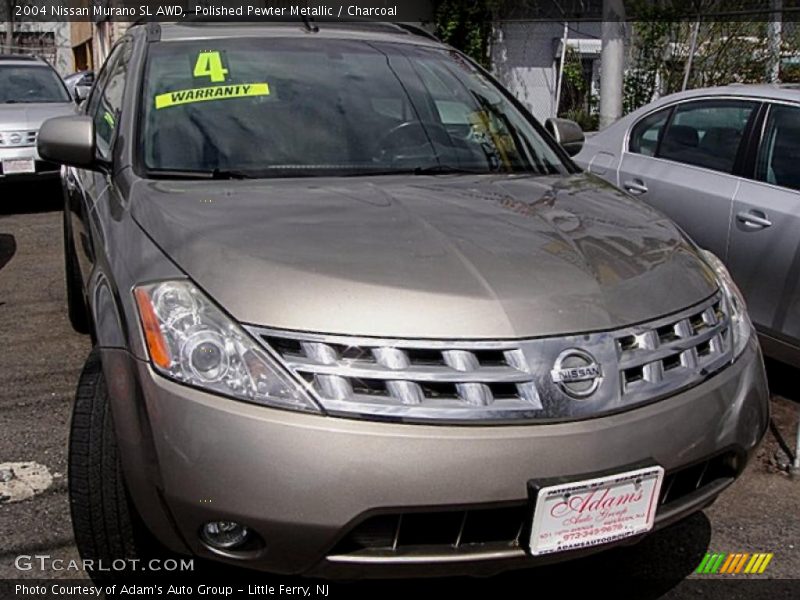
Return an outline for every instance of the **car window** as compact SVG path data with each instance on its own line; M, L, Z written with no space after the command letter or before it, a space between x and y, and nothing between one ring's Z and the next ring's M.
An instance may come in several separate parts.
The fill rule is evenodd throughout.
M126 43L121 45L115 61L109 65L108 76L102 87L97 89L95 105L89 109L94 122L97 153L102 160L111 160L111 148L118 121L121 113L124 88L130 53L130 45Z
M758 153L756 173L756 178L761 181L796 190L800 190L800 107L781 105L773 105L770 109Z
M4 104L25 103L62 103L71 101L68 93L62 81L56 72L47 66L27 66L5 65L0 67L0 103Z
M97 85L93 87L87 102L84 104L86 115L93 115L97 109L100 97L108 79L120 58L123 47L123 45L119 45L114 47L99 72L97 80Z
M423 97L432 99L435 107L435 121L443 127L453 139L468 141L474 152L479 148L484 155L483 159L493 166L491 170L505 170L508 165L525 163L527 153L536 162L538 153L534 148L527 146L528 141L517 133L525 127L521 115L516 111L498 110L505 105L501 93L463 60L443 61L435 60L421 52L414 55L413 67L424 84ZM546 164L536 164L537 168L549 172ZM472 76L465 77L464 70Z
M410 45L343 40L274 39L270 40L219 39L215 40L156 43L149 45L142 123L143 161L151 175L161 171L201 172L234 171L256 177L382 174L432 169L545 174L569 172L571 168L531 122L496 87L456 53L441 49L415 48Z
M677 107L663 136L658 151L658 157L727 173L732 173L745 128L756 106L756 102L733 100L705 100L685 103Z
M647 156L655 156L659 141L665 125L673 107L670 107L649 115L637 123L633 128L630 135L629 150L634 153L641 154Z

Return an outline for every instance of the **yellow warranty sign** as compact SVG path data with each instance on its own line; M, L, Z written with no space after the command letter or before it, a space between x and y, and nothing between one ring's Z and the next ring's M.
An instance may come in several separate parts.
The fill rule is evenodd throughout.
M230 99L235 98L262 96L269 95L270 91L268 83L246 83L242 84L225 85L179 90L158 95L155 98L155 108L160 109L172 106L199 102Z

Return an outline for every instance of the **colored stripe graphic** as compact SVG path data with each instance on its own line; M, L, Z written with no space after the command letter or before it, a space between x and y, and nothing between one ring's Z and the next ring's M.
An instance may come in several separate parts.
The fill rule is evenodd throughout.
M767 554L766 553L764 560L761 565L759 570L758 573L763 573L766 569L767 566L773 557L774 555L771 553Z
M707 553L705 557L695 572L706 574L716 573L727 555L723 553Z
M742 569L749 556L750 556L749 553L746 553L742 554L740 559L736 565L734 570L730 571L733 573L739 573Z
M712 573L717 573L719 570L723 562L726 557L726 553L721 553L717 555L717 558L713 564L710 571Z
M775 554L771 553L734 553L730 554L724 553L706 553L701 562L696 569L695 572L699 574L759 574L763 573Z
M723 565L720 570L722 574L730 572L730 568L737 562L740 555L738 554L729 554Z
M706 567L710 560L712 554L706 553L703 559L700 564L696 569L696 573L705 573L705 571Z

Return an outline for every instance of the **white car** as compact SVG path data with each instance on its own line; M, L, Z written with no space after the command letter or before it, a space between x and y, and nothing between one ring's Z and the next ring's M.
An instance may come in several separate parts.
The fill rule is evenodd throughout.
M60 170L59 165L41 160L36 149L36 140L41 124L50 117L74 114L75 106L63 82L55 70L44 60L30 56L0 55L0 181L57 176Z

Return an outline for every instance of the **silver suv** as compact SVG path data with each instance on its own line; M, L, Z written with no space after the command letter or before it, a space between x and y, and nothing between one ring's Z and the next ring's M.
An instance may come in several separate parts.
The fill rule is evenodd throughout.
M36 151L36 137L42 122L51 117L74 114L76 107L59 75L48 63L41 59L29 56L9 55L0 55L0 182L15 181L45 177L58 177L59 166L42 160Z
M572 557L636 539L707 506L740 474L768 424L768 397L760 352L741 297L719 259L698 249L665 216L574 166L567 153L491 76L460 53L408 27L390 24L213 24L135 25L113 49L80 116L50 120L39 136L40 153L65 165L65 231L70 318L95 344L79 383L72 425L69 484L76 541L83 557L101 561L145 555L154 548L275 572L338 576L439 573L483 573ZM573 126L556 120L553 130L574 153Z

